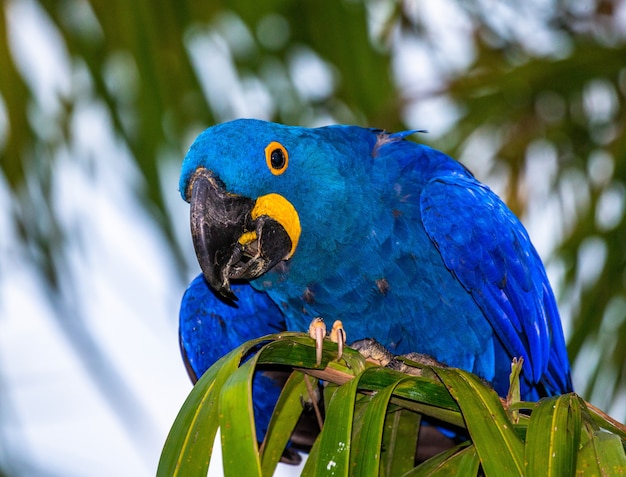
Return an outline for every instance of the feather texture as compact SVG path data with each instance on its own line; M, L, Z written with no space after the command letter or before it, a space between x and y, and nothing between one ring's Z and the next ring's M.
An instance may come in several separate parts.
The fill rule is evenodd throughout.
M228 192L253 199L268 194L279 194L288 200L298 213L302 231L294 256L249 283L232 289L239 295L238 308L218 300L197 278L186 293L181 310L181 341L195 374L203 372L217 358L245 340L282 329L304 332L313 316L342 321L350 341L373 337L395 354L420 352L448 365L469 370L490 381L501 396L507 392L511 358L523 356L522 397L531 401L543 396L571 391L570 371L556 303L543 266L522 224L490 189L476 180L466 168L441 152L405 139L411 132L393 134L352 126L332 126L315 129L286 126L254 120L240 120L207 129L193 144L183 163L180 188L184 198L195 170L203 166L219 178ZM270 171L264 157L265 147L276 140L289 152L289 165L279 176Z

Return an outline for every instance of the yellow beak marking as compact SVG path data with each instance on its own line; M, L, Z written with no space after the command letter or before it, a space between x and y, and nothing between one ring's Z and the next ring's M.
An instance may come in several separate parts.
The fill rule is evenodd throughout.
M301 232L301 227L299 217L297 212L293 205L283 196L275 193L271 193L260 197L256 201L256 202L251 214L252 219L255 220L259 217L265 215L270 217L278 222L285 230L290 238L292 244L290 253L285 259L290 258L296 250ZM247 237L248 241L256 238L256 233L253 238ZM245 239L243 236L239 240Z

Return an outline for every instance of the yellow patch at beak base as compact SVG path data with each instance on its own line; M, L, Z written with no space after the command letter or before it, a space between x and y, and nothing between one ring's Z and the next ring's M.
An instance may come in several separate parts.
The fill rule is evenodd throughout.
M252 232L246 232L242 234L238 241L241 245L246 245L256 240L257 239L257 235L255 231L250 231Z
M301 232L301 227L298 214L293 205L285 198L278 194L273 193L258 197L251 213L252 220L256 220L259 217L265 215L272 218L284 228L291 240L291 250L287 258L291 257L295 251L298 243Z

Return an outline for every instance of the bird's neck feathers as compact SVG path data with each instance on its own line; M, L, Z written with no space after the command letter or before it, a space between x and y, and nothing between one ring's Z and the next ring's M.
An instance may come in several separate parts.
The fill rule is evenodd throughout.
M366 261L375 254L379 254L381 243L387 239L394 229L400 208L413 208L402 220L412 220L414 214L419 212L419 195L407 197L407 188L401 175L404 166L398 167L406 158L401 156L416 153L417 144L403 141L403 136L355 127L338 126L319 129L325 137L324 147L318 149L317 155L309 166L329 161L337 166L325 172L324 176L318 175L312 168L309 173L310 183L302 185L300 197L294 197L302 226L302 233L298 247L292 259L278 267L274 272L283 275L288 274L290 282L322 279L324 274L333 273L326 265L338 257L347 262L358 260ZM299 270L307 270L307 276L299 277ZM275 285L281 279L265 281ZM416 190L411 186L410 195ZM308 202L299 203L304 197Z
M406 134L388 134L384 132L355 127L338 126L316 129L324 140L306 165L310 169L305 173L309 179L299 185L300 193L290 197L300 216L302 231L298 247L293 257L259 280L273 287L283 282L285 287L297 283L300 287L309 282L328 279L327 274L338 274L328 265L339 260L345 263L356 261L366 262L386 251L388 261L392 260L394 254L406 253L406 247L412 248L415 241L428 240L421 224L420 195L425 184L433 178L442 175L457 174L472 177L460 164L439 152L403 139ZM390 239L393 233L402 244ZM323 171L316 170L317 166L324 167Z

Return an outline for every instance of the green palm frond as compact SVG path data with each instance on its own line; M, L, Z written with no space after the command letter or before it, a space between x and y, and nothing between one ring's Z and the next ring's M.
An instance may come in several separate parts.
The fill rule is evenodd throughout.
M336 360L337 346L325 341L322 363L317 367L314 340L302 334L284 333L251 341L234 350L209 369L196 385L182 407L165 444L158 470L158 476L206 476L218 427L221 431L224 475L272 475L286 443L300 416L307 393L305 380L315 378L325 381L326 417L321 431L311 450L302 475L413 476L457 475L470 476L534 475L549 476L580 475L620 475L626 472L626 427L599 412L574 393L542 399L538 403L501 400L493 390L477 376L459 369L421 366L421 375L415 376L370 364L356 351L347 347L341 360ZM280 365L292 373L274 411L265 441L260 445L256 442L251 391L252 377L257 365ZM422 417L465 429L470 439L417 465L413 460ZM261 343L260 351L242 364L242 356Z

